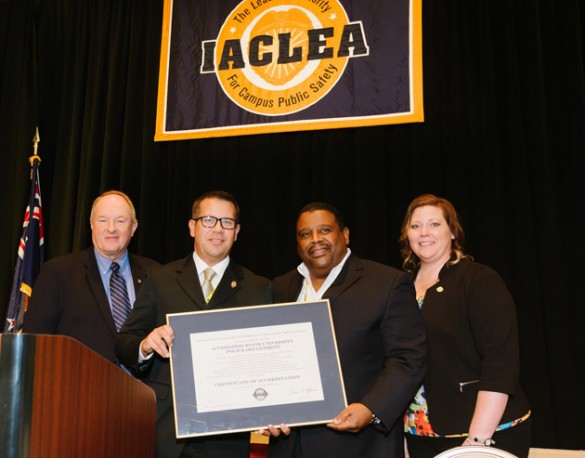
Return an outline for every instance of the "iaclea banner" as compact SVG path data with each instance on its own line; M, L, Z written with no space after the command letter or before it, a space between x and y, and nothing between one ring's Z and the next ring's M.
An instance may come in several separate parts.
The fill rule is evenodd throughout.
M223 0L165 0L164 9L156 132L156 141L393 124L423 121L421 0L245 0L240 2Z

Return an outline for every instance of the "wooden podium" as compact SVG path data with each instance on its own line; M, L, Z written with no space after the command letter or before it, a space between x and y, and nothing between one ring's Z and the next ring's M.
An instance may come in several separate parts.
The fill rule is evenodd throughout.
M153 390L78 341L64 336L21 334L0 334L0 454L5 458L70 457L153 457L155 448L155 412L156 398Z

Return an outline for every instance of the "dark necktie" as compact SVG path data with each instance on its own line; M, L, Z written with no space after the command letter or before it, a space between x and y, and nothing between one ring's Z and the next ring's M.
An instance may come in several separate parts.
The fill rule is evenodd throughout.
M112 262L111 267L112 273L110 279L110 292L112 307L112 313L117 330L119 331L126 319L131 309L126 283L124 279L119 273L120 265L116 262Z

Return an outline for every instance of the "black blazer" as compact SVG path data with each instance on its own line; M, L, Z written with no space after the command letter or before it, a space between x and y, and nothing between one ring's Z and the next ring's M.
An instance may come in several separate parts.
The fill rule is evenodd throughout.
M23 321L23 332L42 334L56 334L69 336L76 339L114 363L118 363L114 351L114 340L116 330L107 296L100 276L93 246L83 251L58 257L44 263L34 285L30 304ZM129 261L136 293L138 293L143 281L147 278L149 267L160 265L155 261L147 258L129 254Z
M145 366L138 366L138 356L140 343L152 330L166 323L166 314L264 304L271 303L271 285L269 280L259 276L231 261L228 266L209 303L205 303L192 255L183 259L172 262L161 268L146 281L138 296L133 310L115 340L115 349L120 361L143 376L146 383L155 390L157 397L157 458L179 457L187 441L176 439L172 400L170 367L169 360L154 355ZM235 433L191 440L203 448L210 458L249 458L249 434L239 434Z
M429 419L434 431L441 435L467 433L474 412L478 391L482 390L506 393L510 395L501 423L521 418L531 409L519 383L520 360L515 302L500 276L490 267L463 258L457 265L444 265L439 275L439 282L426 291L422 312L427 330L429 352L428 369L423 383L429 410Z
M413 284L408 275L393 268L370 261L363 260L352 254L335 281L322 297L330 300L331 308L348 403L362 402L383 421L379 428L368 426L358 433L338 433L324 426L294 428L291 436L271 439L269 457L291 457L295 440L300 440L304 458L321 458L325 456L392 458L403 456L403 413L424 377L426 352L424 328L420 311L416 302ZM296 269L273 280L273 302L285 302L296 301L302 287L303 278Z

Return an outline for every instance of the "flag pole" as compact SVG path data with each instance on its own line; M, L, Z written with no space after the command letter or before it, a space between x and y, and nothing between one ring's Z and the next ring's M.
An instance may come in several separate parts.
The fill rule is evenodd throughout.
M35 134L33 137L33 153L34 154L29 157L29 161L31 168L31 181L33 177L33 169L35 161L38 161L40 166L41 161L42 162L40 157L38 154L38 144L40 141L40 137L38 129L38 125L35 130Z
M40 140L37 126L33 141L33 155L29 156L31 181L29 198L24 217L21 236L17 250L17 257L10 297L4 327L4 332L11 333L17 333L21 332L24 316L29 304L32 293L33 285L44 259L44 240L42 218L42 206L39 173L39 167L41 159L38 153L38 144Z

